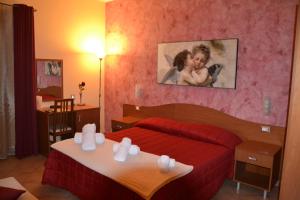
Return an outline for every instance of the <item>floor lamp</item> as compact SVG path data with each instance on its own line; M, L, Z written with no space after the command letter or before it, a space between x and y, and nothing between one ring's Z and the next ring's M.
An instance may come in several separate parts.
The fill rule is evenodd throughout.
M98 57L100 62L99 75L99 113L100 117L98 118L100 118L99 125L99 130L101 133L101 77L102 67L102 63L103 57L99 57L101 56Z

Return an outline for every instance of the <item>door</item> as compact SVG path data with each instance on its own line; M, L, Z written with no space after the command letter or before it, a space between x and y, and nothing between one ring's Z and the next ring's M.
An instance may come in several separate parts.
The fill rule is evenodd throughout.
M287 131L284 157L282 179L281 183L280 196L280 200L295 200L300 198L300 122L300 60L300 10L298 6L297 16L296 35L295 42L294 59L291 90L289 110Z

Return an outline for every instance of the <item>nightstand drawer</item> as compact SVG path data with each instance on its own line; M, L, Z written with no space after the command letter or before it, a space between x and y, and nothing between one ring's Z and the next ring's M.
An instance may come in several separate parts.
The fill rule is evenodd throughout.
M252 153L245 151L241 150L237 149L239 150L236 150L235 157L236 160L244 162L251 164L260 166L268 168L272 168L273 164L273 156L266 155L254 153Z

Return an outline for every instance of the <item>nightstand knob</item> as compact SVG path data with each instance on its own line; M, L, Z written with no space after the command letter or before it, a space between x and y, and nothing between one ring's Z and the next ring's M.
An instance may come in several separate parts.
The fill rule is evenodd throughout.
M257 161L256 157L252 156L248 156L248 159L253 161Z

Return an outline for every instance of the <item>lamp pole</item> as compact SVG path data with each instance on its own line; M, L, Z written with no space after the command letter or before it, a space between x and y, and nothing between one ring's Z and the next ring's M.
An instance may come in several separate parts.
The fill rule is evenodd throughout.
M102 68L101 70L102 59L104 58L99 57L100 64L99 73L99 116L100 114L99 120L100 118L99 125L99 130L101 133L101 76Z

